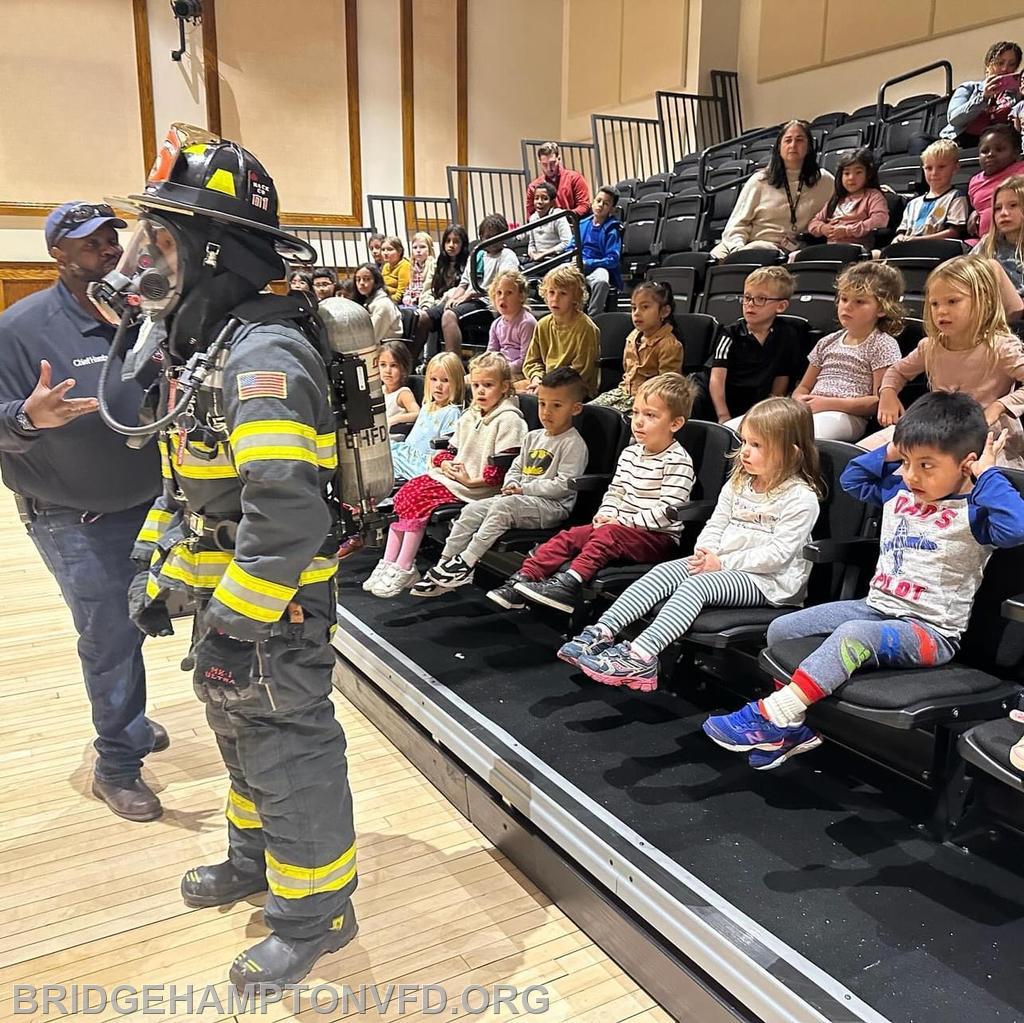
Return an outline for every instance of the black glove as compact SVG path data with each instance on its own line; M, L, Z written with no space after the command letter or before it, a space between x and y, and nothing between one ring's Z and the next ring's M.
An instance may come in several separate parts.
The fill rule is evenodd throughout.
M232 705L249 699L253 694L253 672L257 669L255 643L236 639L218 630L210 629L194 645L194 684L202 699L211 700L216 703Z
M149 574L148 570L140 572L133 577L128 590L128 611L130 620L145 634L152 637L173 635L174 632L165 602L161 600L150 600L146 593Z

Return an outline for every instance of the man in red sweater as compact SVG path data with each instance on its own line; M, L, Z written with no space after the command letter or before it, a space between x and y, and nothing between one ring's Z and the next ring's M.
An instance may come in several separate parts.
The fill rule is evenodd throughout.
M546 142L538 150L538 157L542 173L528 185L526 196L526 212L528 217L534 213L534 187L546 180L556 189L556 196L554 205L564 210L574 210L582 219L591 213L591 194L587 182L580 173L562 166L559 145L555 142Z

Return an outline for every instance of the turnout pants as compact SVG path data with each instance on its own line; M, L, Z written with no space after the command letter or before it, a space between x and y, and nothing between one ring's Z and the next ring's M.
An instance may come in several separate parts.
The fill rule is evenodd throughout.
M823 634L826 638L820 647L806 658L794 674L793 681L810 700L815 701L829 695L860 669L880 667L933 667L948 663L956 654L958 647L953 641L921 622L890 617L875 611L863 600L847 600L809 607L774 620L768 629L767 645L785 640Z
M448 559L460 554L467 565L474 566L504 533L513 528L530 529L542 529L554 527L566 517L565 509L555 501L523 495L500 495L468 503L453 524L441 557Z
M268 639L247 644L213 632L196 641L195 690L203 703L231 781L226 810L230 861L244 872L266 871L269 888L264 914L268 927L285 938L310 938L338 927L357 883L352 799L347 776L346 741L329 698L334 657L329 640L335 617L335 586L333 580L300 588L294 600L303 608L304 622L279 622Z

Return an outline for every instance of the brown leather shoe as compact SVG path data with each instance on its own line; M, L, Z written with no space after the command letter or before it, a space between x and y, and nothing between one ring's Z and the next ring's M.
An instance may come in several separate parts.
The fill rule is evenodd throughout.
M116 785L94 777L92 785L92 794L105 802L114 814L131 821L145 822L157 819L162 815L162 808L159 798L142 780L138 779L126 786Z
M153 731L154 737L154 743L152 749L153 753L161 752L169 748L170 744L170 739L167 730L161 725L151 719L147 719Z

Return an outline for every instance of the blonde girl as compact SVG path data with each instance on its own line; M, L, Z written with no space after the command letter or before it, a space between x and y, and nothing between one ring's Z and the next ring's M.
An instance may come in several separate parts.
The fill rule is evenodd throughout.
M401 341L392 340L383 343L380 347L378 358L378 369L384 395L386 416L389 428L401 423L413 422L419 413L420 407L407 383L412 367L411 355L407 346Z
M425 232L418 232L412 236L410 243L411 261L409 283L401 298L401 304L416 309L425 303L430 304L433 300L429 290L435 267L435 250L433 237Z
M490 497L499 492L505 472L489 463L495 454L517 454L528 430L514 395L511 371L507 361L500 355L488 352L474 358L469 365L471 405L457 421L448 449L435 453L427 473L417 476L401 486L392 503L399 520L391 525L384 556L363 585L367 591L381 597L393 597L421 580L414 561L431 515L441 505L459 504Z
M1014 174L999 186L993 196L992 221L988 231L974 251L979 256L988 259L996 277L1004 310L1009 319L1019 318L1024 307L1021 297L1024 291L1024 176Z
M938 266L930 275L926 286L924 319L927 335L912 352L887 369L881 382L877 419L885 429L859 442L870 451L892 440L892 428L905 411L899 399L900 391L920 374L925 372L931 390L965 391L983 406L989 425L1008 429L1008 439L998 464L1013 466L1024 466L1024 448L1019 417L1024 411L1024 390L1017 387L1024 379L1024 348L1008 327L994 270L987 259L963 255Z
M809 366L792 397L805 404L813 414L815 437L852 442L863 436L868 421L877 408L879 388L886 370L902 356L895 336L903 329L903 312L900 300L904 290L903 278L898 270L886 264L867 261L853 265L841 274L837 282L837 315L842 329L821 339L808 356Z
M742 441L730 480L721 490L715 511L700 534L692 556L660 564L631 585L596 622L560 648L558 656L601 683L646 692L657 689L659 653L687 632L698 615L708 607L799 606L804 601L811 566L802 555L818 516L822 491L810 409L790 398L771 397L754 405L740 422ZM633 641L614 642L617 636L665 600L653 622Z
M465 377L461 360L455 353L447 352L432 357L426 368L424 404L407 438L390 440L395 479L408 480L427 472L431 451L430 442L436 437L450 434L463 410Z
M488 297L499 316L491 323L487 351L502 354L509 363L517 391L525 388L518 385L525 380L522 371L523 360L537 326L537 321L527 306L527 280L519 270L506 270L498 273L488 287Z

